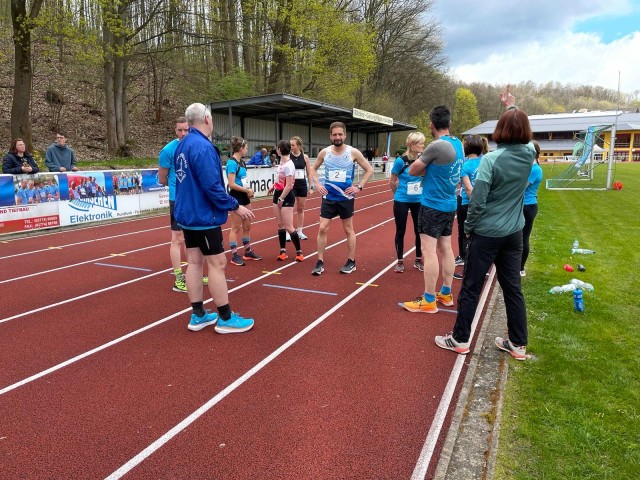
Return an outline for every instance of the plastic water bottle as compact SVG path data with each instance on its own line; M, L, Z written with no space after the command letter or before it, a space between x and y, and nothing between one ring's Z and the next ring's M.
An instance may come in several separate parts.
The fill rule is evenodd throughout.
M578 279L573 279L569 282L577 287L575 288L581 289L584 291L594 291L594 286L589 283L582 281Z
M595 254L596 252L594 250L578 248L573 248L571 252L573 253L571 254Z
M554 286L554 287L550 289L549 293L554 294L561 294L565 292L570 292L575 290L576 286L572 283L560 286Z
M573 245L572 248L574 249L578 249L579 247L579 242L577 239L573 241Z
M584 302L582 292L583 291L579 289L575 289L573 292L574 302L574 310L577 312L584 312Z

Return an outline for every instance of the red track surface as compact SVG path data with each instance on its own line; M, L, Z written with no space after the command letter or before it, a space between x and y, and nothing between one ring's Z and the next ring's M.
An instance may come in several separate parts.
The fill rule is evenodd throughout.
M275 221L268 201L256 202L252 242L264 260L239 267L229 264L227 268L232 309L256 319L255 329L243 335L217 335L211 327L195 334L186 329L190 311L187 295L171 291L167 215L97 227L31 236L0 244L0 295L0 470L2 478L102 478L126 474L126 478L317 479L412 478L457 356L435 347L433 336L451 330L454 313L412 314L399 309L397 302L414 298L423 290L422 274L411 267L414 254L408 256L406 272L398 274L387 268L394 263L392 197L385 182L376 182L356 200L357 272L344 276L337 272L346 259L346 244L341 242L325 251L325 273L319 277L309 275L316 261L315 240L320 199L314 194L307 203L304 251L307 258L302 264L275 262L278 250ZM448 422L449 413L428 464L427 479L433 474ZM339 219L332 222L328 245L345 240ZM405 249L412 245L411 234L406 234ZM454 282L454 299L461 282Z

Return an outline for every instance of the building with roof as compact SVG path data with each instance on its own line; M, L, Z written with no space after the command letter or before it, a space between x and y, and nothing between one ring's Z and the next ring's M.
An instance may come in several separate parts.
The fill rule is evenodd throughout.
M640 113L629 113L610 111L580 111L582 112L536 115L529 116L534 139L539 143L541 150L541 160L548 160L562 158L572 155L575 147L589 126L601 126L605 128L602 135L597 141L598 148L594 147L594 151L600 150L605 158L608 153L611 143L611 136L614 124L616 128L616 136L614 146L614 160L619 161L640 161ZM463 133L486 136L491 141L491 137L498 120L490 120Z
M311 157L315 157L320 150L329 144L328 126L335 121L343 122L347 128L348 144L362 150L368 147L376 148L380 133L387 133L387 146L380 146L380 152L388 149L390 133L417 129L415 125L403 123L388 117L356 109L350 109L318 101L287 94L271 94L223 101L213 102L209 105L213 117L214 129L212 141L220 145L228 145L231 136L241 136L247 140L249 155L263 147L269 149L274 148L278 140L299 136L305 144L305 152Z

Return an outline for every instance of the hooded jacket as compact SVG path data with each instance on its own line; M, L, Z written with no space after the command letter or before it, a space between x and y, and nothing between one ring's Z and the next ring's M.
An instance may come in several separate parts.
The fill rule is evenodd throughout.
M33 168L30 174L34 174L39 172L39 169L36 163L31 154L25 152L23 157L19 157L19 156L12 152L8 152L3 159L2 170L2 174L23 174L22 167L24 162L29 163L27 164Z

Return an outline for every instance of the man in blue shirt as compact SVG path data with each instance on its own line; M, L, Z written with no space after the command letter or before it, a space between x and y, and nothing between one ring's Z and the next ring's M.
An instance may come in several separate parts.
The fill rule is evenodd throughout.
M438 313L437 301L446 306L454 306L451 290L455 263L451 241L452 229L457 207L456 188L459 181L460 170L464 160L463 146L460 140L450 134L451 112L446 106L437 106L430 113L430 128L435 140L429 144L421 156L409 168L409 174L416 176L423 175L423 190L418 222L424 261L424 294L414 301L404 302L403 307L410 312ZM436 284L440 268L438 258L438 251L442 259L442 286L440 291L436 293Z
M237 200L228 194L225 185L219 153L209 139L213 131L213 122L210 110L204 104L194 103L186 109L185 116L190 127L189 132L177 146L174 158L176 181L175 208L174 212L175 220L183 228L188 266L186 274L187 292L193 311L188 329L195 332L215 323L215 331L222 334L246 332L254 326L252 318L244 318L232 311L229 304L227 284L225 273L226 261L223 242L222 227L227 220L230 211L244 220L256 217L251 210L239 204ZM205 261L209 272L209 291L219 313L206 312L203 307L203 289L201 279Z
M267 157L267 153L268 153L266 148L262 148L262 149L256 152L247 163L247 165L251 165L260 166L265 165L265 158Z

